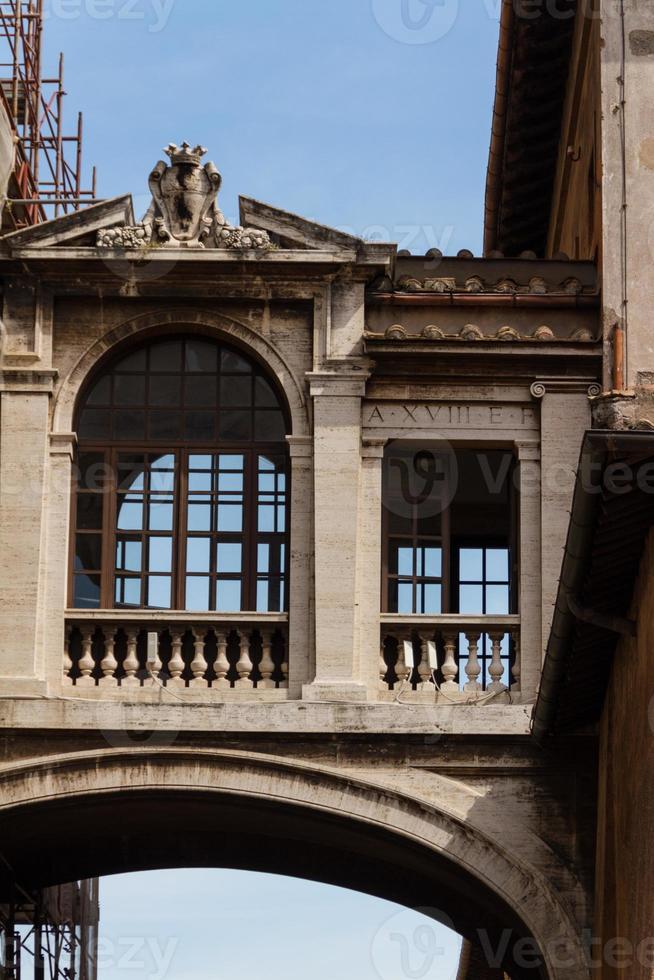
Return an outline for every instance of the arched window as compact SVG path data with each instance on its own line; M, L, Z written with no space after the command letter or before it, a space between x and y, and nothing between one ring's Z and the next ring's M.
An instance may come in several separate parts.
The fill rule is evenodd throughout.
M140 608L230 611L285 611L287 572L288 464L285 413L277 393L259 365L228 345L190 336L159 338L122 356L93 379L79 408L77 423L79 446L72 560L71 603L74 608Z

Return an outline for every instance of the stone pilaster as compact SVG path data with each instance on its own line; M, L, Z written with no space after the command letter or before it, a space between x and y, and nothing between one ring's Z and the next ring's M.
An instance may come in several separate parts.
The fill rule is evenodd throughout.
M365 392L366 373L348 370L337 373L315 373L310 376L311 394L314 400L314 502L315 606L315 681L304 689L304 698L318 700L366 700L367 689L360 672L356 600L357 578L357 556L361 455L361 401Z
M41 658L43 635L40 618L43 578L45 565L44 512L47 505L47 451L48 413L52 379L50 373L4 371L0 388L0 582L0 693L42 693L44 676ZM57 574L66 577L66 555L64 551Z
M313 503L312 441L310 437L298 437L288 436L287 440L290 448L291 472L290 578L289 587L289 698L300 698L303 685L309 683L315 674L315 659L313 641L312 597L313 593L313 551L312 547Z
M379 688L380 615L381 607L382 530L382 480L385 439L364 439L362 449L362 461L359 508L359 536L357 558L357 580L358 624L361 679L367 686L372 699Z
M519 668L519 690L526 701L537 693L540 678L543 654L542 639L541 578L541 455L538 439L515 442L518 462L519 496L519 571L518 592L519 610L521 618Z

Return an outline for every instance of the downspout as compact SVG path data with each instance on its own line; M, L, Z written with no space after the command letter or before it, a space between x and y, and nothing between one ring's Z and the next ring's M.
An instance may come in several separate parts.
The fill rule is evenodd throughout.
M484 230L484 255L497 248L498 223L502 192L508 106L515 23L514 0L503 0L501 16L496 79L496 85L486 186Z

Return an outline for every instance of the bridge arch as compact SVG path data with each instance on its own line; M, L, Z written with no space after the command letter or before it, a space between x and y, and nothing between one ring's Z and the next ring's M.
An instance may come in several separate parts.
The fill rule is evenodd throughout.
M475 829L435 806L352 775L249 752L210 749L133 747L108 749L36 759L6 768L0 774L0 849L19 880L36 888L84 877L158 868L217 866L284 874L351 888L427 912L470 938L482 928L490 949L506 949L505 965L513 978L538 977L544 980L581 980L588 976L583 947L572 917L542 876ZM530 939L538 945L543 961L540 969L522 959ZM0 899L9 882L0 871Z

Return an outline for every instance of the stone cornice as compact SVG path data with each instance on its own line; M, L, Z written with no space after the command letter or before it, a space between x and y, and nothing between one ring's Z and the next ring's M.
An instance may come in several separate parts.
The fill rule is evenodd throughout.
M313 372L306 374L310 385L310 393L312 397L364 397L366 392L366 383L370 374L366 371L355 372L350 370L338 372Z

